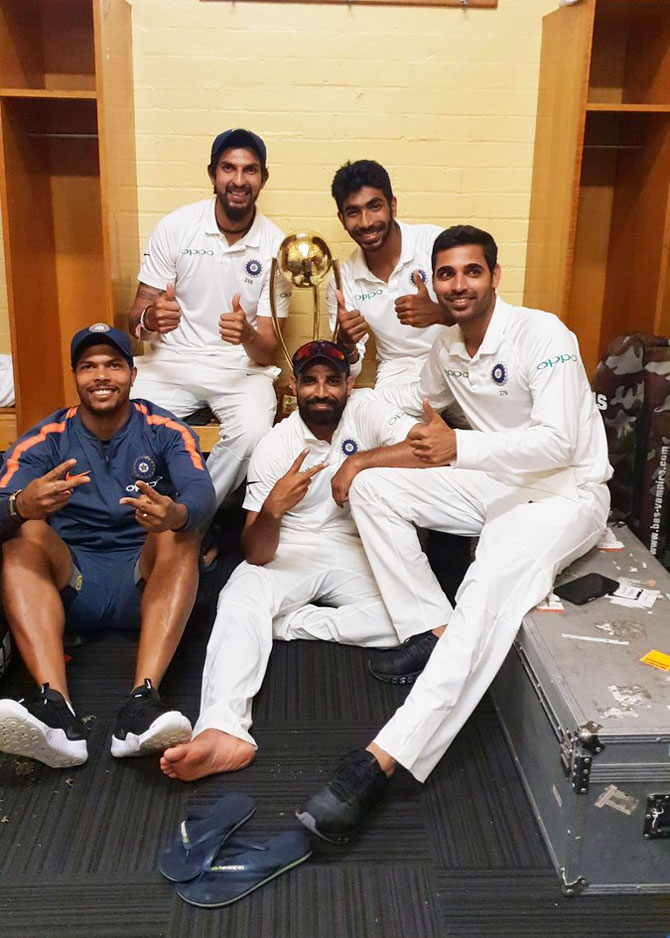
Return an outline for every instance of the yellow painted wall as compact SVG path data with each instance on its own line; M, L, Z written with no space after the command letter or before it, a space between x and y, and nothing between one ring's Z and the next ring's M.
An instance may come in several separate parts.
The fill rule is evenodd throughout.
M196 0L133 0L133 30L140 237L144 241L158 217L181 204L206 196L210 191L206 170L211 140L217 132L231 126L249 126L267 140L270 178L258 204L286 230L310 226L327 238L337 256L345 257L352 247L337 220L329 188L335 170L346 159L375 158L389 169L403 220L441 223L472 222L492 231L500 245L503 270L502 295L514 302L521 302L529 204L542 16L557 7L557 0L500 0L496 10L337 6L320 4L203 2ZM309 334L304 302L296 303L304 312L293 317L286 333L291 348ZM0 274L0 351L9 351L4 273Z

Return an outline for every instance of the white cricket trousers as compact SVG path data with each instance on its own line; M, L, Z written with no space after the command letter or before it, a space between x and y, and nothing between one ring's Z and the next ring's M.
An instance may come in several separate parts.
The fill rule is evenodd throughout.
M250 456L256 444L272 427L277 405L272 376L264 373L227 368L218 356L198 356L185 352L178 361L171 357L148 354L137 359L138 374L131 392L131 397L147 399L183 418L208 404L220 425L220 435L207 460L207 465L215 490L217 505L245 479Z
M484 472L446 467L431 469L369 469L356 476L350 492L351 509L379 588L400 640L448 623L426 666L406 700L373 741L421 781L425 781L481 699L505 659L525 614L549 593L557 573L595 545L606 525L610 494L604 483L581 487L576 500L501 484ZM419 544L414 525L464 535L480 535L476 555L458 591L454 610L444 596Z
M378 590L359 540L306 535L300 544L281 542L275 558L266 566L255 566L244 562L238 566L220 594L215 621L207 649L202 682L200 715L194 730L194 736L211 727L256 744L249 732L252 720L252 700L260 688L265 674L273 640L316 639L363 646L398 645L398 639Z

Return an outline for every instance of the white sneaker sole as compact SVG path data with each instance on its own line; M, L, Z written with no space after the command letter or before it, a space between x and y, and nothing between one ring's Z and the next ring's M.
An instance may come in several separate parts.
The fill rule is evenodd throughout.
M180 711L170 711L157 718L143 734L137 735L129 733L124 740L120 739L113 734L111 744L111 756L118 758L140 756L163 751L170 746L189 741L192 735L192 727L190 722Z
M22 705L16 701L6 699L0 701L0 751L34 759L53 768L63 768L84 764L88 757L86 740L69 741L64 730L50 727L38 720Z

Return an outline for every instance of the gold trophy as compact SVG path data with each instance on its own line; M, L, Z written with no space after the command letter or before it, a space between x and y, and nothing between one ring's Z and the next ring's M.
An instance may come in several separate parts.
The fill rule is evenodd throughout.
M304 230L290 234L281 242L276 258L272 259L270 286L270 298L272 318L277 337L289 366L292 367L291 356L282 337L276 309L275 292L276 279L278 272L293 286L299 289L311 289L313 297L313 339L318 339L320 330L320 296L319 287L332 268L337 289L341 289L339 261L334 259L326 240L314 231ZM337 323L331 340L335 341L337 333Z

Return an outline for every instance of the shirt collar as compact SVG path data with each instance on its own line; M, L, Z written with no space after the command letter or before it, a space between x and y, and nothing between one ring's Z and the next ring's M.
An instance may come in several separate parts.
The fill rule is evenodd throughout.
M242 249L248 247L254 247L256 248L260 246L262 223L262 216L256 207L255 217L252 225L248 232L238 241L231 246L228 246L230 250ZM220 237L226 242L225 236L220 230L217 223L215 213L216 197L211 198L210 207L205 224L205 230L207 234L212 234Z

